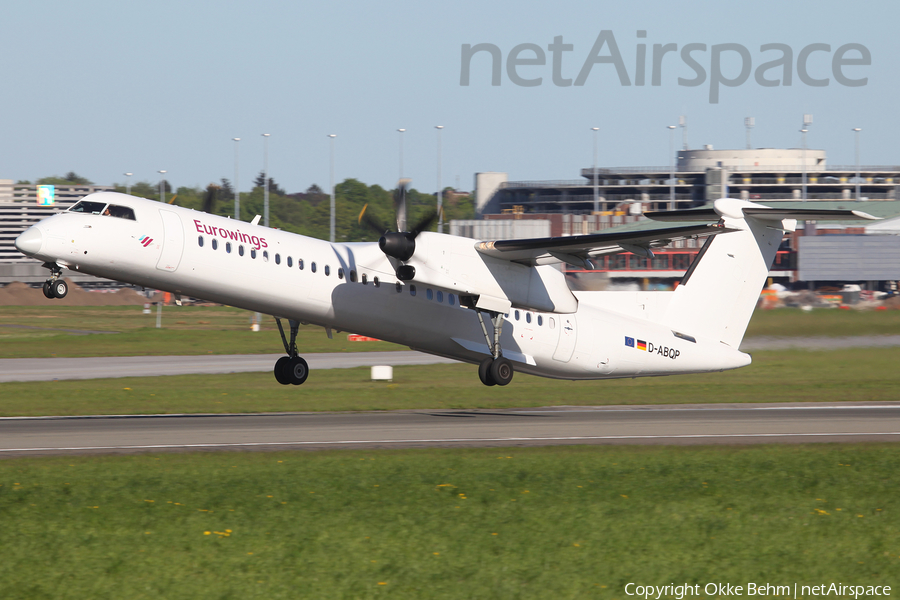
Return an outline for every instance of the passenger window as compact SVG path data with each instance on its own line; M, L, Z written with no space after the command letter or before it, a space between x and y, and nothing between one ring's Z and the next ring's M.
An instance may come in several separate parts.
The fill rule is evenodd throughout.
M298 266L299 270L303 270L304 268L304 262L302 258L300 259L298 259Z
M275 264L278 265L280 264L281 260L280 254L278 253L276 253L274 258L275 260Z
M530 312L526 312L525 316L526 320L527 323L531 323L531 314Z
M231 253L231 244L230 242L226 242L225 249L226 249L226 253Z
M367 285L368 281L367 274L365 273L363 273L361 281L363 285Z
M551 329L555 329L555 319L552 317L550 317L548 321L549 327Z
M254 248L252 248L251 251L251 258L254 259L257 257L257 250Z
M262 253L262 255L264 262L268 262L269 256L267 251L265 249Z
M204 239L203 236L198 236L198 243L199 247L203 247L204 243Z
M455 304L455 298L454 294L450 293L452 294L448 294L448 303L450 306L454 306Z
M416 290L416 286L414 285L410 285L409 288L410 288L409 292L411 296L415 296L417 292Z
M438 291L436 292L437 302L442 303L443 301L443 295L442 291Z
M517 322L520 318L520 314L518 310L517 309L514 313L514 317Z
M376 288L379 287L380 287L380 282L378 277L376 275L373 279L373 283Z
M402 291L402 285L398 280L395 284L395 288L397 293L401 293Z
M432 300L433 298L433 293L432 289L428 288L426 291L426 296L428 300Z
M244 249L243 245L239 245L238 248L238 252L239 256L244 256Z
M324 268L324 274L327 276L331 275L330 274L330 266L328 265L327 264Z
M292 267L292 258L289 256L288 255L286 262L288 268Z
M537 322L538 326L542 326L543 324L543 320L541 315L538 315L537 318Z
M357 283L357 273L355 270L351 270L350 273L350 281L355 283L356 281Z
M311 271L312 273L316 273L317 269L316 263L312 261L311 266Z
M338 271L338 277L339 279L343 279L344 277L344 272L342 268L339 268Z
M217 239L215 238L213 238L211 242L212 249L215 250L216 250L218 246Z

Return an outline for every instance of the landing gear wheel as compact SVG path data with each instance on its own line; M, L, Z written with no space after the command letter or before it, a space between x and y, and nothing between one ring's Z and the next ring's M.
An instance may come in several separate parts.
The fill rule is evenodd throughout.
M53 299L55 297L52 292L51 288L52 280L46 280L43 284L42 289L44 296L49 299Z
M504 386L510 383L513 377L514 371L512 363L507 359L502 356L493 361L490 367L490 376L497 385Z
M288 359L288 362L284 365L283 369L290 383L294 385L302 385L307 379L309 374L308 363L301 357L297 356Z
M286 385L292 383L289 378L288 365L291 359L287 356L283 356L276 361L274 369L274 375L279 384Z
M487 357L479 364L478 371L479 378L484 385L489 386L493 386L498 383L493 378L491 374L491 368L494 361L493 357Z
M59 279L54 282L50 285L50 290L54 297L61 299L66 296L68 291L68 287L65 281Z

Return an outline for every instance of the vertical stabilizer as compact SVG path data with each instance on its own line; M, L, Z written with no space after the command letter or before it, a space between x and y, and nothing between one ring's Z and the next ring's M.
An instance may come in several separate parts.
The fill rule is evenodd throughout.
M782 239L784 231L793 229L794 221L766 220L744 216L742 208L760 206L754 203L730 199L723 199L715 202L715 211L721 215L726 227L739 230L710 237L673 294L662 321L680 333L717 340L738 349Z

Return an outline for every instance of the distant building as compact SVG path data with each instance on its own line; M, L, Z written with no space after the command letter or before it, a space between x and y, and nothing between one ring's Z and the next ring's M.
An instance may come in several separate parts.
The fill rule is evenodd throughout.
M810 200L855 200L856 186L856 166L827 166L825 150L778 149L715 150L708 146L701 150L678 150L674 167L674 182L670 182L672 167L610 167L581 169L581 180L561 181L507 181L504 173L477 174L476 179L476 207L480 214L519 213L566 213L585 214L593 211L595 179L598 187L600 211L612 211L627 203L640 203L644 210L667 210L670 202L670 192L674 187L674 207L681 209L700 205L724 196L754 200L802 200L804 170L806 175L806 197ZM899 199L900 166L877 166L865 165L860 167L860 197L869 201Z

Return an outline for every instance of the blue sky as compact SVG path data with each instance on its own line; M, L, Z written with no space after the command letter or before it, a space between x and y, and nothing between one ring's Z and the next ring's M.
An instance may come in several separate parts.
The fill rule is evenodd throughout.
M0 69L4 83L0 101L0 178L29 179L75 171L97 183L123 182L126 170L137 180L156 181L162 168L173 185L204 185L234 175L234 137L240 137L240 184L245 191L263 163L263 133L270 133L269 174L287 191L301 191L314 182L326 188L329 176L329 133L336 133L336 176L393 187L399 172L398 128L404 128L404 173L420 191L436 189L436 125L443 125L443 183L469 189L476 171L507 171L512 179L575 179L592 161L592 127L600 127L600 166L668 165L669 126L686 114L690 147L743 148L745 141L744 116L756 117L755 147L798 147L803 113L814 114L808 146L827 150L830 164L854 164L853 127L860 127L863 164L900 165L896 103L900 90L900 36L896 35L897 6L890 2L662 2L438 2L351 3L188 1L123 2L38 0L5 6L0 45ZM760 51L762 44L784 43L793 50L793 85L762 88L752 77L740 87L721 87L719 103L709 103L709 82L693 88L676 82L696 76L677 52L692 42L711 49L691 54L709 73L712 45L731 43L747 47L754 69L780 54ZM633 85L621 86L612 64L595 64L584 85L561 87L552 83L552 55L547 47L557 35L574 48L563 54L561 77L576 79L599 33L611 30ZM844 67L850 78L868 77L865 87L844 87L834 80L831 63L838 46L862 43L871 53L871 65ZM546 64L518 66L519 76L544 79L538 87L518 87L509 78L505 65L511 49L522 43L538 44L546 55ZM491 86L490 57L486 52L473 57L469 86L460 86L462 44L497 45L504 62L500 86ZM813 43L830 44L831 52L813 52L808 61L810 77L831 79L827 87L810 87L799 80L795 63L802 48ZM663 57L660 86L650 86L652 45L672 43L679 49ZM638 43L647 43L647 83L634 86ZM735 78L742 66L736 52L723 52L722 75ZM779 68L765 76L780 78Z

